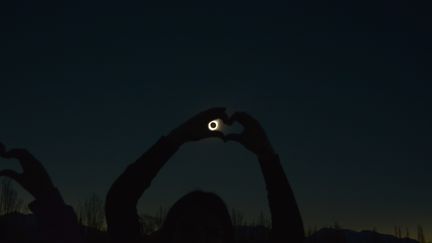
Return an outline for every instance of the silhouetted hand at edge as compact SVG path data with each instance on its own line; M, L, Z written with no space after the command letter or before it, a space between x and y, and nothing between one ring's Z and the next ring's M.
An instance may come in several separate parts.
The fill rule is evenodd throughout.
M4 145L0 143L0 157L8 159L18 159L20 163L23 170L22 174L12 170L0 170L0 177L5 176L9 177L14 180L18 183L31 194L33 195L35 199L39 199L41 196L45 195L54 188L54 186L49 176L44 168L40 162L30 154L27 150L23 149L12 149L6 152Z
M244 147L257 155L260 155L266 153L274 153L273 149L270 143L264 130L256 119L244 112L235 112L228 121L228 124L232 124L235 122L239 122L244 128L243 132L239 134L229 134L224 137L224 141L235 141L241 143Z
M196 141L206 138L213 137L218 137L222 139L224 138L224 134L219 131L210 131L208 128L208 123L213 120L217 119L221 119L224 123L228 122L228 117L225 112L225 108L212 108L205 111L199 113L175 129L169 134L168 138L172 141L179 145L187 142Z

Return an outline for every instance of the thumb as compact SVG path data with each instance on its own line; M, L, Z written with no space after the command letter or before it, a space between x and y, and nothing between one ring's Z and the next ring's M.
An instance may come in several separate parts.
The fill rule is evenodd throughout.
M31 154L25 149L12 149L4 153L3 156L6 158L12 158L20 160L35 160L32 154Z
M219 139L225 140L225 136L223 132L217 131L212 131L211 134L211 136L221 138Z
M20 175L16 172L12 170L6 170L8 169L0 171L0 177L3 176L9 177L10 178L18 182L20 182Z
M229 134L225 136L224 139L225 142L230 141L242 142L241 141L242 139L242 135L240 134Z

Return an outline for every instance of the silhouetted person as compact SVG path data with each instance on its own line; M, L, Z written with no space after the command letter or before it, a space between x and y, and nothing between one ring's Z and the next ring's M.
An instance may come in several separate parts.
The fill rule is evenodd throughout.
M228 210L221 198L213 193L198 191L194 191L187 194L180 199L172 206L167 215L162 228L159 232L154 235L152 241L159 242L188 242L192 243L197 242L203 243L212 242L233 242L234 236L233 228Z
M6 151L4 146L0 142L0 157L8 159L18 159L24 172L20 173L10 170L4 170L0 171L0 176L6 176L13 179L36 199L28 205L36 217L42 242L52 243L56 242L69 243L81 243L83 240L77 220L76 216L72 208L64 203L63 199L59 191L55 187L46 171L40 162L36 159L27 150L21 149L13 149Z
M272 226L270 237L270 242L285 242L298 243L304 241L304 233L302 220L292 191L279 161L279 157L273 150L264 131L256 120L245 113L235 113L230 119L225 113L225 108L213 108L197 115L174 130L167 136L163 137L155 144L134 163L128 166L125 171L112 185L107 195L105 208L109 234L113 242L160 242L165 243L186 242L190 243L197 242L201 243L210 242L234 242L233 229L227 208L221 199L215 194L197 191L188 194L175 203L169 211L160 231L148 236L141 236L136 206L138 200L162 167L175 152L185 143L211 137L218 137L226 141L232 140L241 143L249 150L257 155L265 181L272 220ZM226 136L218 131L210 131L206 126L213 119L222 119L224 123L231 124L236 121L243 125L245 129L242 134L231 134Z
M236 113L229 119L224 108L213 108L198 114L174 130L167 136L163 137L136 161L125 170L113 184L107 195L105 208L109 234L112 242L150 242L175 243L184 242L193 243L220 242L229 243L234 241L232 224L227 208L221 199L215 194L197 191L190 193L178 200L170 210L160 230L150 235L141 236L139 222L136 207L138 200L162 167L175 152L185 143L211 137L218 137L226 141L236 141L242 144L249 150L257 155L265 181L272 220L272 228L270 234L271 243L280 242L301 243L304 239L304 233L302 220L292 191L280 163L278 155L274 152L263 130L257 121L245 113ZM208 123L215 119L222 119L224 123L231 124L236 121L244 126L244 131L240 134L231 134L226 136L218 131L210 131L207 127Z

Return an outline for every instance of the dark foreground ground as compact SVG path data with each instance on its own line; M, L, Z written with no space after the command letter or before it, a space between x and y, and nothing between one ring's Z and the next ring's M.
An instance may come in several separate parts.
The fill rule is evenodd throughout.
M377 232L367 231L356 232L351 230L343 229L322 228L308 237L307 238L305 243L419 243L418 241L407 238L400 238L390 235L381 234ZM25 215L26 214L13 213L8 215L0 216L0 242L3 243L40 242L38 238L37 222L33 215L29 214ZM267 241L268 233L268 229L262 226L240 226L235 228L238 242L251 243L259 243ZM87 227L83 227L82 230L86 237L87 242L92 243L101 242L109 242L106 232Z

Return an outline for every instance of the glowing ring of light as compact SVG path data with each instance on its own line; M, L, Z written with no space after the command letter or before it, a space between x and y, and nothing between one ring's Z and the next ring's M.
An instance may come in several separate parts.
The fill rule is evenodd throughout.
M218 120L214 120L208 123L208 129L212 131L214 131L218 129L219 127L219 122Z

